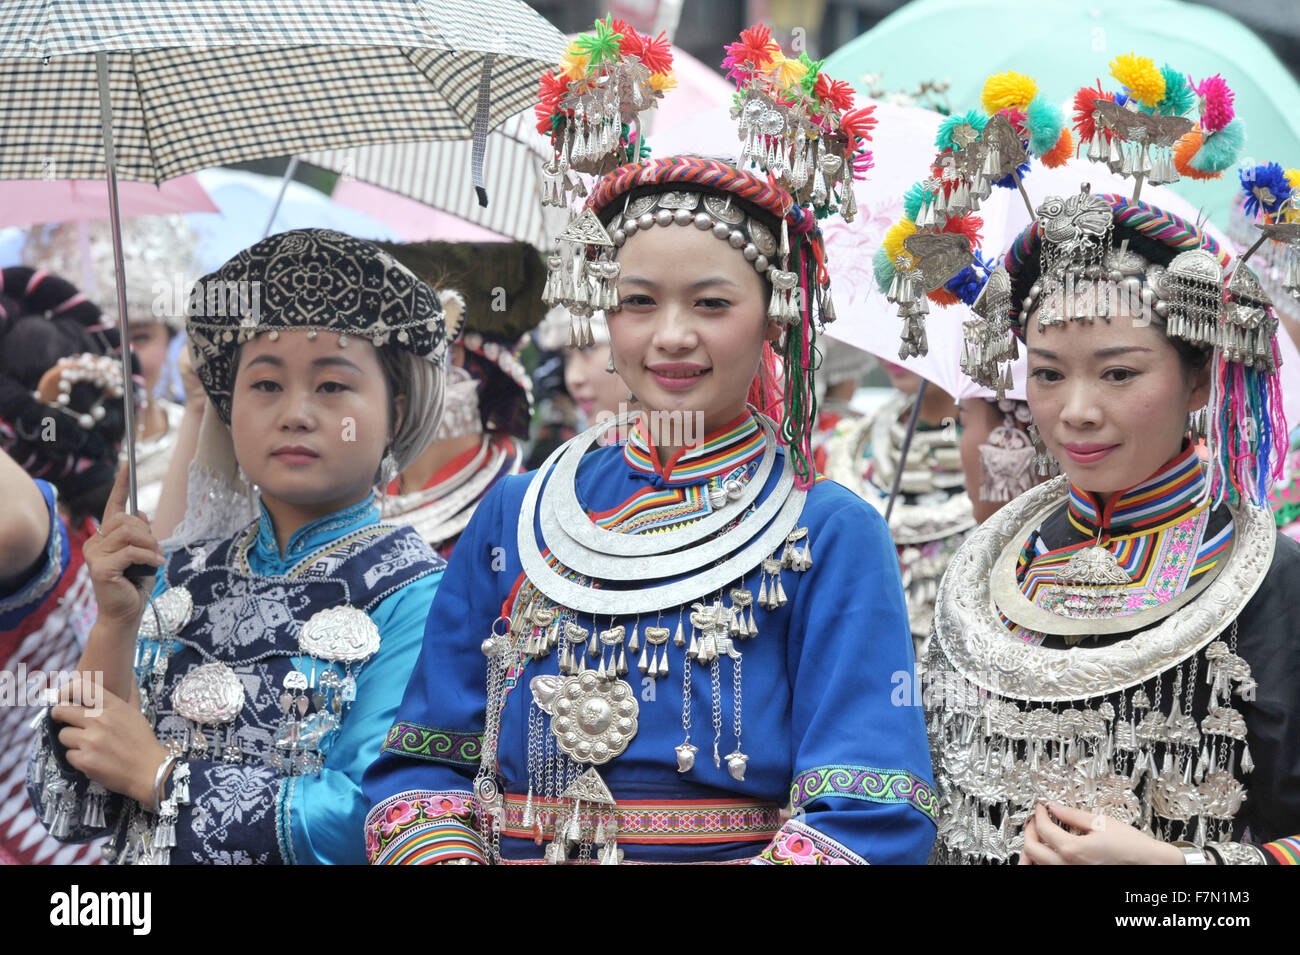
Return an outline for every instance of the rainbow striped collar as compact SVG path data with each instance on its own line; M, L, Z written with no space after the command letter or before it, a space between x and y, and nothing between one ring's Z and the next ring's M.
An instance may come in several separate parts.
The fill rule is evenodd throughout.
M1086 536L1096 536L1103 530L1108 537L1154 532L1182 521L1204 506L1205 474L1194 448L1189 446L1148 479L1116 495L1103 507L1097 495L1070 485L1068 516L1072 525Z
M758 458L764 451L765 437L755 418L748 411L704 438L702 442L681 451L665 465L660 460L657 449L645 438L645 416L638 418L624 447L624 460L635 471L657 478L656 484L666 487L680 487L702 483L715 476L729 472Z

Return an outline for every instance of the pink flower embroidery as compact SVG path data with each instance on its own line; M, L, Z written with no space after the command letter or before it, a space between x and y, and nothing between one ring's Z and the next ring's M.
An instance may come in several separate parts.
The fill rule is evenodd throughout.
M384 836L389 836L399 829L419 817L419 810L417 806L405 801L396 801L385 810L384 817L379 824L380 830Z
M463 799L454 795L445 794L421 800L425 810L426 818L434 818L449 814L454 815L468 815L468 810Z

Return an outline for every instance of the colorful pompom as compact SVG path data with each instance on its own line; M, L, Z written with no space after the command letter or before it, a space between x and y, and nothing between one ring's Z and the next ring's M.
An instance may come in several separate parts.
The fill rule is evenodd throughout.
M1075 144L1073 136L1069 129L1062 129L1061 134L1056 144L1047 152L1039 158L1046 168L1055 168L1065 165L1074 154Z
M928 195L933 194L924 187L922 183L916 182L906 190L903 197L904 218L914 221L918 218L920 210Z
M963 114L959 113L945 117L940 124L936 135L935 144L940 151L952 150L956 151L963 148L960 142L954 140L954 132L963 125L969 125L977 134L982 132L989 118L974 110L970 110Z
M1026 161L1018 166L1015 175L1009 173L999 179L992 180L991 184L1000 188L1013 189L1017 188L1016 183L1016 174L1022 179L1029 172L1030 164Z
M1242 154L1245 144L1245 124L1240 118L1234 118L1220 130L1204 136L1201 147L1188 164L1200 171L1210 173L1220 173L1236 164Z
M851 110L843 115L840 120L840 130L848 139L847 152L852 154L862 142L870 141L873 128L878 124L874 116L875 106L871 105Z
M1264 163L1238 172L1245 200L1243 206L1245 212L1253 218L1258 218L1261 212L1268 214L1276 213L1283 202L1291 196L1292 188L1282 167L1276 163Z
M672 45L665 32L661 31L657 38L633 32L632 40L621 46L624 55L636 55L652 73L671 73L673 62Z
M1096 125L1093 115L1095 111L1094 101L1098 99L1105 99L1114 102L1114 95L1105 92L1098 87L1085 87L1077 91L1074 98L1073 105L1074 129L1081 141L1089 141L1094 138L1096 131ZM1111 137L1111 133L1103 129L1107 142Z
M1152 59L1133 53L1117 56L1110 65L1110 72L1113 77L1126 87L1141 104L1154 108L1164 98L1166 86L1165 79L1161 71L1156 69Z
M957 295L944 286L927 293L927 298L934 304L941 307L948 307L959 304L961 300Z
M986 81L981 94L981 103L986 112L992 115L1008 107L1024 109L1037 94L1037 85L1034 79L1024 74L1012 71L1007 71L990 76Z
M836 111L845 112L852 108L854 100L854 94L852 86L847 82L833 79L826 74L819 72L813 88L813 93L817 98L824 109L828 107Z
M970 248L973 252L981 244L982 238L979 231L983 226L983 221L981 217L971 214L958 217L951 217L947 219L943 231L951 233L957 233L966 237Z
M657 92L661 93L666 92L676 87L678 83L676 76L670 73L660 73L656 72L651 74L649 81L650 86Z
M904 260L904 267L910 269L914 264L914 258L905 249L903 243L905 238L913 234L917 231L915 223L911 220L905 218L891 226L886 232L882 242L882 247L886 254L889 262L897 268L900 257Z
M988 275L992 270L991 264L976 251L974 264L965 268L950 280L944 287L960 301L968 306L973 305L987 280Z
M589 66L589 57L578 47L576 39L561 56L560 63L563 78L570 82L586 76Z
M1196 95L1187 79L1183 74L1166 64L1160 70L1165 82L1165 95L1156 106L1156 110L1163 116L1185 116L1197 106Z
M1203 171L1194 167L1192 161L1204 142L1204 137L1199 128L1190 131L1178 140L1174 148L1174 166L1182 177L1197 180L1211 180L1220 178L1221 173Z
M1037 97L1028 104L1025 113L1025 128L1029 138L1029 147L1033 154L1040 156L1049 151L1057 144L1065 124L1064 113L1059 107L1044 97Z
M594 31L577 36L572 43L570 49L586 55L591 66L598 66L603 63L617 61L620 56L620 42L624 37L612 28L608 20L597 20L594 25Z
M1217 74L1204 80L1196 86L1196 93L1199 98L1200 126L1205 133L1210 134L1223 130L1235 118L1234 95L1221 75Z
M778 53L773 56L772 61L768 68L773 72L776 83L787 90L793 90L800 86L801 81L808 71L808 66L799 59L786 58L782 53Z
M877 286L882 294L887 294L894 277L896 271L886 249L882 246L877 248L873 256L873 272Z
M729 78L739 82L748 74L765 70L770 66L775 56L780 54L780 47L771 37L771 30L764 24L758 23L742 31L737 42L725 46L726 55L721 64Z

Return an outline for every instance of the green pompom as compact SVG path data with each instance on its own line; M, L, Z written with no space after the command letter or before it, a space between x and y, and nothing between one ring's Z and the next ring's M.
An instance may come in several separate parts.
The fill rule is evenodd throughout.
M1155 106L1160 114L1166 116L1184 116L1196 106L1196 96L1185 76L1167 64L1160 68L1165 81L1165 97Z
M1060 107L1040 96L1035 98L1027 105L1025 125L1028 132L1030 149L1034 155L1041 156L1049 151L1057 144L1065 123L1064 113Z
M1205 136L1201 147L1190 160L1190 165L1201 172L1212 173L1222 172L1236 164L1244 149L1246 138L1245 123L1239 118L1233 118L1223 129Z
M930 191L924 188L921 182L916 182L906 190L903 198L905 218L915 222L923 203Z
M883 295L887 293L896 271L890 260L885 248L881 246L876 251L873 257L873 271L878 286Z
M935 145L940 151L963 148L953 138L954 131L963 124L969 125L978 132L982 132L989 118L972 109L964 114L959 113L948 116L941 122L936 135Z

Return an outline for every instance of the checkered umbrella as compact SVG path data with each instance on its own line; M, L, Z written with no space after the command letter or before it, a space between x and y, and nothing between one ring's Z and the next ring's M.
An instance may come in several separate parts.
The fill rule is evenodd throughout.
M473 179L479 184L487 132L531 104L539 73L559 59L565 37L519 0L189 0L6 0L0 35L0 122L7 144L0 154L0 178L107 178L118 278L118 297L123 343L128 341L116 177L155 182L222 164L360 145L450 139L475 140ZM130 513L135 513L134 421L128 394L126 426ZM123 349L124 372L129 383L129 354Z

